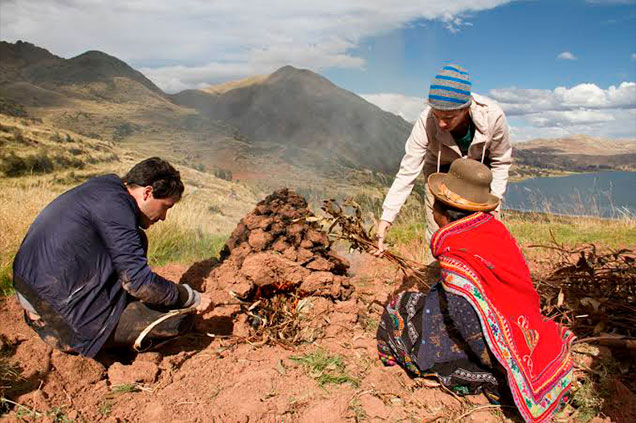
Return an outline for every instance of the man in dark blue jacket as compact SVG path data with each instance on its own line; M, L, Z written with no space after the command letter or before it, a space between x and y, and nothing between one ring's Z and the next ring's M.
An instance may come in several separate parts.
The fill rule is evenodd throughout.
M200 313L212 305L209 296L197 292L186 285L178 285L152 272L147 263L147 239L143 230L160 220L164 220L169 209L181 198L184 188L179 172L167 162L155 157L139 162L122 178L113 174L96 177L61 195L45 208L32 224L17 254L13 266L15 291L24 309L27 322L46 342L61 350L92 357L107 343L121 341L130 342L130 327L139 327L134 320L154 320L163 310L195 306Z

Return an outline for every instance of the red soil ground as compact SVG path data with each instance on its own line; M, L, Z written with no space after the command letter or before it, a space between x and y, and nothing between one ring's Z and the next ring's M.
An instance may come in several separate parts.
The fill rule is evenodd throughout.
M23 321L21 309L13 297L0 299L0 345L13 364L20 367L22 380L4 394L17 405L0 417L0 422L103 422L107 423L184 422L246 423L251 422L353 423L364 422L521 422L514 409L493 410L484 396L458 398L441 390L433 379L411 379L400 367L385 367L377 360L375 330L384 305L392 295L412 285L409 279L383 260L364 254L347 255L343 258L333 253L322 236L313 232L312 224L291 228L300 214L306 217L303 204L296 204L283 228L275 226L285 220L280 209L250 213L230 237L223 264L212 259L191 265L171 265L153 270L164 276L213 293L218 307L199 318L195 332L142 354L103 354L96 360L51 351ZM277 284L281 280L294 280L296 292L304 297L308 305L303 316L308 341L298 346L259 344L250 341L253 331L243 310L228 293L230 289L244 296ZM350 383L318 385L318 374L309 372L292 358L320 350L342 357L348 375L358 381L357 387ZM135 383L135 392L120 392L116 386ZM622 388L617 385L617 394L624 398L633 398L631 391L619 392ZM623 414L596 422L621 421ZM627 405L621 407L626 417L633 411Z

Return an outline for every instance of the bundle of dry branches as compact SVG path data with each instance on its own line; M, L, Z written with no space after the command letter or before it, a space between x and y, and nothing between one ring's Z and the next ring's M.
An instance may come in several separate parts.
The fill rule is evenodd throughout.
M373 233L375 221L372 223L369 229L365 229L363 216L359 205L354 201L347 199L341 205L334 199L324 200L321 209L331 217L326 219L329 226L327 233L337 239L347 240L351 244L351 249L362 252L374 253L378 251L377 240ZM398 268L415 279L429 289L432 284L430 284L425 270L428 266L402 257L385 249L382 256L398 266ZM349 215L346 210L350 211ZM338 232L334 231L339 228Z
M550 245L536 245L531 247L546 248L556 252L556 259L550 272L547 276L538 281L537 287L542 299L543 313L570 327L579 338L596 337L601 334L612 334L618 337L632 338L636 336L636 255L633 250L628 249L599 251L596 245L591 244L575 248L568 248L553 240Z
M246 307L244 311L248 314L254 332L248 341L257 344L277 344L289 347L299 344L307 340L303 333L302 319L300 315L307 301L299 298L296 294L292 293L281 292L269 298L261 298L250 306Z

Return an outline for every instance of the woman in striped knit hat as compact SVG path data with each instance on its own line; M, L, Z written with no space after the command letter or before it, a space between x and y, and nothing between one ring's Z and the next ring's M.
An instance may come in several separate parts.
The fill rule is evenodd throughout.
M385 250L384 240L388 229L412 190L416 179L423 170L426 178L434 172L448 172L451 163L457 159L467 157L481 162L491 169L493 176L491 190L494 195L501 199L506 189L509 169L512 162L508 125L503 111L496 103L489 99L471 92L471 84L468 72L460 65L450 64L444 66L433 79L429 90L428 107L422 113L415 124L405 147L406 152L401 162L400 168L383 204L383 212L378 230L378 256ZM433 218L433 196L426 186L426 213L427 227L426 238L429 244L433 233L439 228Z

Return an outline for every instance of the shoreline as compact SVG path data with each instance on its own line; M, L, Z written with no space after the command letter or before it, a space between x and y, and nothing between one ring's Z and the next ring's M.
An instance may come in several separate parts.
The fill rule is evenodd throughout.
M526 181L531 179L548 178L554 178L565 177L574 175L593 174L605 172L617 172L636 173L636 169L614 169L582 170L567 170L559 171L550 169L546 169L547 174L534 175L512 176L508 179L510 183L516 183ZM555 173L551 173L552 170Z

